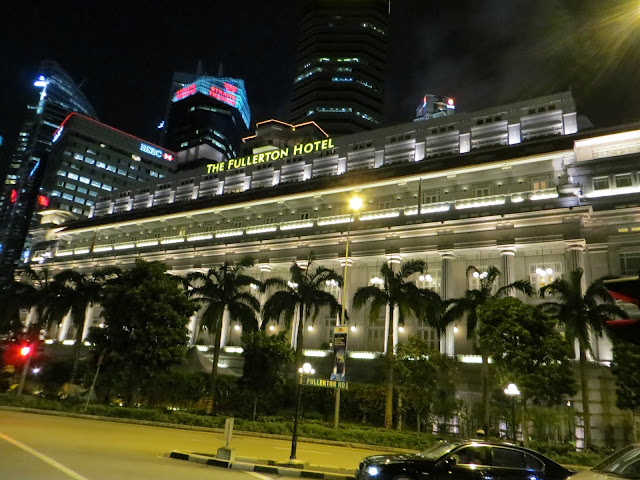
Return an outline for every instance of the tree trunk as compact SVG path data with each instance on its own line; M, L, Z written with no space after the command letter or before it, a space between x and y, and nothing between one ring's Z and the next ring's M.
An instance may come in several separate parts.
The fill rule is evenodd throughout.
M216 326L214 341L214 348L213 363L211 373L210 385L211 391L210 390L211 400L211 408L208 413L212 414L215 410L216 389L217 377L217 371L220 354L220 345L222 325L222 319L220 318Z
M523 447L529 447L529 435L527 417L527 411L526 407L527 399L523 397L522 400L522 427ZM517 439L517 433L516 436Z
M393 334L393 329L391 325L388 330L386 360L385 399L385 429L392 429L393 419L393 391L394 383L393 374L394 369ZM390 311L393 311L392 306L390 306Z
M304 327L303 323L304 317L304 306L300 305L298 310L299 314L298 317L298 321L296 333L296 344L295 357L296 375L297 373L297 369L302 367L303 353L303 331Z
M587 363L586 350L583 345L579 345L579 352L580 356L579 360L579 364L581 387L583 411L584 441L584 445L585 449L590 449L592 444L591 439L591 421L587 371Z
M484 353L482 353L481 375L482 395L482 427L485 431L485 435L490 436L490 406L489 383L489 369L488 356Z
M401 391L399 391L398 394L398 410L396 430L402 430L403 424L402 426L403 420L403 396Z
M258 396L256 392L254 395L253 415L253 420L255 423L256 419L257 415L256 416L257 410Z
M417 409L416 412L416 430L419 435L421 432L421 420L420 409Z

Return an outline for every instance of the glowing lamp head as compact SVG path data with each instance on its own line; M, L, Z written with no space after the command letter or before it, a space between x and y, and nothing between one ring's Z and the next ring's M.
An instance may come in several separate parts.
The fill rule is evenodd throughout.
M363 203L361 198L357 196L353 196L349 201L349 206L352 211L359 211L362 207Z
M357 331L356 330L356 326L354 325L350 327L350 330L353 332Z
M240 325L236 324L234 327L234 330L237 331L241 330L241 329Z
M454 104L454 99L450 98L447 100L447 104L451 106L455 105Z
M25 346L20 349L20 355L24 357L26 357L30 355L31 351L31 347L29 346Z

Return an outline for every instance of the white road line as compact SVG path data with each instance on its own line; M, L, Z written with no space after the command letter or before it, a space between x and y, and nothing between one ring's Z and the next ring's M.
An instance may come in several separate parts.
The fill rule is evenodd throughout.
M249 471L244 472L248 474L249 474L261 479L262 480L273 480L272 477L269 477L265 475L255 472Z
M330 453L326 452L314 451L308 450L298 449L295 451L300 452L302 452L319 454L330 455ZM290 447L271 447L275 449L286 450L290 450Z
M53 467L64 473L70 477L76 480L88 480L87 478L77 473L65 466L59 463L51 458L4 434L0 433L0 438L8 442L34 456L38 458Z

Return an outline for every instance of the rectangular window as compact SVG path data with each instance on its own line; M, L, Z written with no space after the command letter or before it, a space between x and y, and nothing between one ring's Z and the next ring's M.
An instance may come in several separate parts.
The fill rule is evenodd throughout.
M378 201L378 210L383 210L390 209L391 207L391 199L389 198L383 198Z
M626 174L615 175L615 180L616 188L632 187L632 177L631 173L628 173Z
M85 160L84 158L85 163L91 164L92 165L96 163L94 159L89 157L85 157Z
M68 190L75 191L76 189L76 185L71 183L66 183L65 186Z
M77 191L82 194L87 194L88 192L87 188L79 187L78 186Z
M475 185L474 188L474 196L477 197L483 197L491 195L491 186L488 184L481 184L479 185Z
M310 210L306 209L308 210L300 210L299 212L300 216L300 220L306 220L310 218Z
M158 177L158 173L154 171L150 171L150 176L153 177Z
M107 165L106 170L112 172L116 172L116 167L111 165Z
M89 191L89 195L93 197L97 197L98 195L99 194L95 191L91 191L93 190Z
M549 178L546 176L542 177L535 177L531 179L530 178L530 182L531 190L540 190L550 188L550 185Z
M233 223L233 228L238 229L243 227L243 221L241 220L234 220Z
M97 167L99 168L103 168L103 170L107 166L105 162L98 161L96 164Z
M89 178L80 176L82 177L79 177L80 182L87 184L90 184L91 180Z
M438 203L440 200L440 192L437 190L433 190L429 191L423 191L422 194L422 204Z
M67 194L68 193L63 193L62 196L62 198L66 200L71 200L69 201L73 200L73 195Z
M640 270L640 252L625 252L620 254L620 258L621 272L624 275L637 275Z
M276 216L274 215L267 215L269 216L265 216L265 220L264 222L266 225L275 223L276 221Z
M72 212L75 213L79 214L83 214L83 210L77 207L73 207Z
M58 177L59 176L65 177L67 174L67 172L66 171L58 170L57 173Z
M85 204L85 199L80 197L75 196L77 197L75 197L75 202L76 202L80 204Z
M534 289L538 290L540 288L551 283L556 279L561 278L563 270L562 267L562 263L558 262L545 262L543 263L529 264L529 280Z
M604 190L609 188L609 177L605 176L601 177L597 177L593 178L593 189L596 190Z
M107 191L112 191L112 187L110 185L104 184L103 184L101 188Z
M70 172L71 173L68 173L67 177L74 180L78 180L79 176L75 174Z
M127 172L125 170L121 169L117 169L117 173L121 175L126 176L127 174Z
M91 180L91 185L96 187L100 187L101 186L101 182L99 182L95 180L93 180L92 182Z

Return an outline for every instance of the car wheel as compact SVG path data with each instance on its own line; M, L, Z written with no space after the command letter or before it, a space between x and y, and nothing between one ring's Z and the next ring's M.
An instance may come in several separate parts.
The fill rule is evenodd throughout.
M414 480L412 477L404 474L402 475L400 475L395 477L394 476L392 480Z

